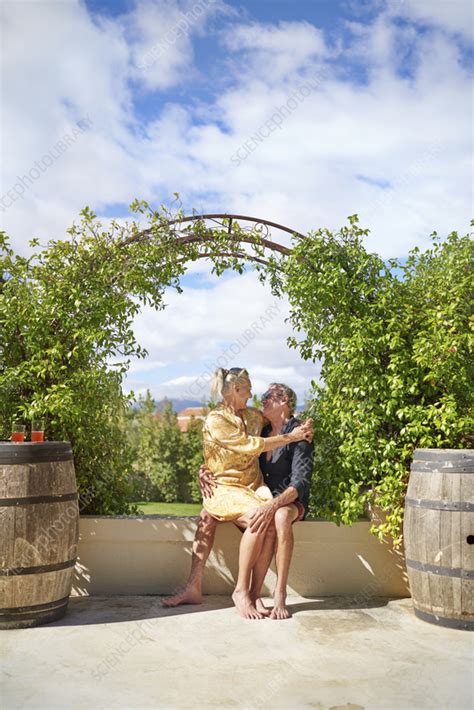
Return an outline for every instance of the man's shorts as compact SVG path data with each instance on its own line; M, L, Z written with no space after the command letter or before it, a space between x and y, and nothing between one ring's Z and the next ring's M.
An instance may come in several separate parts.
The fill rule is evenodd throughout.
M302 502L298 500L297 500L292 503L287 505L295 505L298 511L298 515L292 522L292 524L299 521L303 520L305 515L305 508ZM242 532L246 529L245 528L240 526L238 523L234 522L234 523Z
M292 504L296 506L298 510L298 517L292 522L294 523L303 520L303 519L305 515L305 508L302 502L298 500L297 500L292 503Z

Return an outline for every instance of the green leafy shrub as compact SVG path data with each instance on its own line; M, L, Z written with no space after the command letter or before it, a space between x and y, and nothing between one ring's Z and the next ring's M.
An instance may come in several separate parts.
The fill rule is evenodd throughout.
M368 502L378 504L386 513L386 521L372 530L381 538L388 534L398 546L401 541L401 527L411 459L415 448L462 448L472 444L472 314L470 304L472 285L472 242L469 235L461 236L454 232L443 241L434 233L432 247L422 254L416 247L405 262L393 259L387 264L377 255L366 252L362 240L368 232L359 227L357 217L352 216L350 225L333 234L326 230L319 230L297 244L284 265L285 278L271 280L275 294L287 293L291 306L291 322L296 330L303 333L302 339L290 338L290 345L298 348L305 359L322 359L321 382L313 381L308 411L315 421L315 470L310 512L348 525L363 514Z

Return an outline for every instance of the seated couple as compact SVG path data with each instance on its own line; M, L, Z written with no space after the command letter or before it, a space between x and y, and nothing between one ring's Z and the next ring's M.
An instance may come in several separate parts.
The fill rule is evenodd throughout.
M193 547L191 572L186 587L179 593L162 601L164 606L202 603L202 580L204 567L213 545L216 527L220 522L231 521L243 531L239 552L238 579L232 598L242 618L259 619L268 616L274 619L289 618L286 602L286 588L293 546L292 523L304 518L308 502L313 455L311 419L302 424L295 417L296 395L287 385L273 383L262 397L263 412L246 405L251 395L251 383L247 370L239 368L218 368L213 377L211 392L214 399L221 402L207 415L203 429L203 440L205 465L201 467L200 478L204 507L199 520ZM276 547L277 580L272 611L266 609L260 598L261 589Z

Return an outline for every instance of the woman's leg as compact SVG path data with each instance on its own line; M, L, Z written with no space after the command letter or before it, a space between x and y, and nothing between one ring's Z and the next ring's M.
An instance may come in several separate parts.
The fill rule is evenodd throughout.
M252 619L258 619L263 618L263 614L258 612L252 599L250 591L251 585L252 571L261 552L265 536L266 529L262 532L256 533L251 532L248 526L250 513L246 513L238 518L235 522L245 528L241 541L239 551L239 567L237 583L232 597L235 605L239 613L243 618Z
M167 597L162 600L162 605L168 607L172 607L184 604L202 604L202 581L205 565L213 546L216 528L219 522L203 509L200 516L193 544L191 571L185 588L170 597Z

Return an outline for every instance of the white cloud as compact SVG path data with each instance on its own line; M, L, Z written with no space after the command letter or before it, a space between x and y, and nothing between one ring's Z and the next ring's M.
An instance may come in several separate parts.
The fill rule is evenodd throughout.
M154 370L165 367L169 364L169 362L153 359L149 357L145 360L134 360L130 367L129 371L129 375L132 377L138 373L148 372L149 371Z
M324 225L337 229L356 210L374 233L368 244L386 256L405 254L412 245L424 245L431 230L464 229L470 217L469 170L465 157L470 148L469 78L459 63L459 51L454 41L436 32L416 37L417 68L412 80L397 75L394 64L397 45L414 39L392 23L387 13L364 27L340 61L365 52L372 70L367 86L341 80L336 61L327 67L326 79L300 99L291 98L308 79L321 71L321 59L314 60L311 51L324 52L322 32L307 23L281 23L275 27L250 25L247 39L240 23L232 46L256 47L264 67L273 67L275 52L288 60L287 70L267 79L237 51L227 88L210 104L205 123L194 125L193 107L168 103L150 123L140 123L133 112L131 76L136 69L134 60L140 36L132 31L136 24L151 35L162 30L159 18L166 17L168 24L180 16L177 3L141 3L128 17L131 27L124 28L125 19L93 21L81 4L46 3L6 3L3 10L7 17L4 126L6 158L2 182L3 194L82 117L90 115L92 127L34 183L25 195L1 214L3 225L23 251L32 235L60 237L85 204L129 203L136 195L157 202L178 189L186 204L204 210L252 213L304 231ZM279 127L262 139L256 132L291 100L296 106ZM167 76L166 61L173 63L177 45L168 43L153 68ZM356 180L360 174L389 181L389 200L382 189ZM443 149L415 175L412 166L421 163L435 144ZM192 69L181 64L173 70L175 82ZM239 149L249 156L237 166L231 159ZM29 52L20 51L15 38L20 30ZM204 32L205 13L196 25L196 31ZM193 27L178 40L191 42ZM30 122L31 105L35 106L35 122ZM42 28L41 37L36 31L37 22Z
M396 17L401 17L418 22L436 26L448 32L460 35L469 40L473 35L473 5L471 0L389 0L387 7L390 15Z
M147 0L139 0L135 8L128 14L119 20L129 40L132 56L131 74L135 80L144 85L146 90L165 89L190 79L190 74L198 75L193 65L193 36L201 34L207 22L218 13L225 13L225 8L216 0L164 0L158 3Z
M139 341L149 352L150 358L174 363L175 368L190 374L182 375L168 379L158 372L154 373L151 388L156 397L177 396L200 400L208 398L210 375L218 366L227 367L241 366L249 369L255 393L262 392L271 381L286 381L302 397L309 388L311 379L317 379L319 368L317 364L301 362L298 352L286 346L286 338L294 333L284 319L290 314L287 300L275 299L258 280L255 272L248 272L218 283L215 288L209 290L185 289L182 295L170 290L166 294L167 309L160 313L146 307L136 319L135 331ZM139 383L134 370L127 385L133 390Z
M0 208L1 227L11 235L20 252L28 251L27 243L35 234L44 239L66 237L65 231L87 203L97 209L109 203L129 203L136 197L160 203L164 191L166 197L179 187L178 181L188 181L190 171L178 176L173 188L169 191L169 182L163 187L162 175L167 166L160 156L152 163L145 157L151 142L146 137L146 127L136 117L133 106L135 84L131 80L140 78L149 90L155 75L164 77L167 86L181 81L192 69L192 54L183 50L183 44L189 44L192 33L200 32L210 12L226 12L219 1L201 0L185 2L141 3L125 18L114 20L90 15L82 2L16 2L6 0L2 4L3 29L2 112L1 132L3 160L1 173ZM144 50L147 41L143 34L148 23L148 38L163 27L160 19L166 18L171 29L190 13L196 14L196 21L175 43L169 42L147 71L140 71L135 62L138 52ZM91 125L64 151L58 153L57 144L73 132L86 117ZM44 156L55 149L59 157L36 178L31 179L30 172ZM202 17L198 15L201 6L205 9Z
M224 31L222 35L222 42L224 46L233 52L244 52L244 62L239 64L238 70L245 77L251 76L253 80L259 78L265 81L267 85L273 84L309 63L316 58L330 55L321 30L306 22L281 22L276 25L257 23L237 25L231 33Z
M61 238L83 206L128 201L133 194L148 194L139 163L132 157L133 130L137 125L133 114L128 80L129 49L117 24L106 20L94 22L80 2L7 2L2 4L3 21L2 122L2 147L5 159L2 166L0 215L3 229L11 234L20 251L25 251L27 242L34 234L45 238ZM47 153L75 131L87 117L91 125L30 185L22 198L12 200L11 191Z

